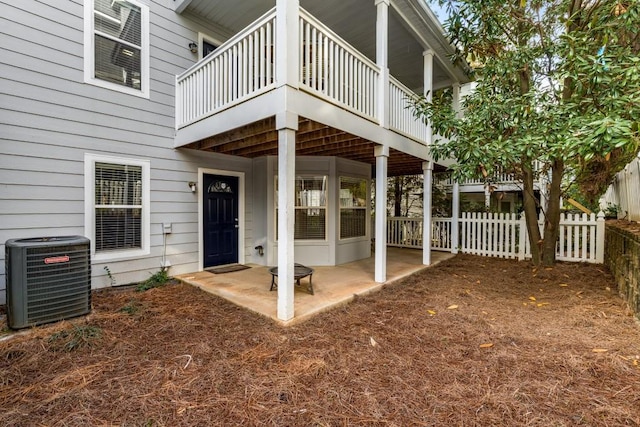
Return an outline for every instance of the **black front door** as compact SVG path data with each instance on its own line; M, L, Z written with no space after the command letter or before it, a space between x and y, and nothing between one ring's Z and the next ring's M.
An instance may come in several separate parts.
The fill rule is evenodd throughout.
M203 264L204 268L238 262L238 233L239 229L238 216L238 178L230 176L210 175L204 174L203 179L203 208L204 219L203 223L204 229L204 260Z

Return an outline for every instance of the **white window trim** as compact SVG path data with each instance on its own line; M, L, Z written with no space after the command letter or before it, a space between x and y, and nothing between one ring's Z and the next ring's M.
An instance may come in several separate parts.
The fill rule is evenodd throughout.
M222 45L223 43L219 41L219 40L199 31L198 34L198 40L197 42L199 51L198 52L199 59L201 57L203 49L203 42L208 42L206 43L212 44L218 47Z
M85 0L84 7L84 82L89 84L149 99L150 93L149 83L150 79L149 54L149 6L137 0L126 0L141 9L141 51L140 55L141 59L141 90L139 90L113 83L108 81L95 78L95 53L94 0Z
M84 157L85 191L85 236L90 239L91 245L91 255L93 260L100 261L138 258L150 254L150 160L144 160L109 156L86 153ZM96 253L95 244L95 166L96 162L140 166L142 169L142 220L141 227L142 247L139 249L129 249Z

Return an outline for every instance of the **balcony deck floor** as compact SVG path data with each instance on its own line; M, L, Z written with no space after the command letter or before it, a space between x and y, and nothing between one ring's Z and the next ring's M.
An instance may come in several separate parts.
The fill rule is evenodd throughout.
M177 278L247 309L268 317L283 325L289 325L306 320L319 313L349 302L357 295L362 295L378 290L385 285L374 282L374 257L337 266L314 267L313 281L314 295L307 293L308 278L302 279L301 286L296 286L294 301L294 318L286 323L277 319L277 291L270 291L271 277L269 267L250 264L251 268L240 271L222 274L214 274L206 271L180 275ZM422 264L422 251L413 249L387 248L387 284L398 280L429 267ZM446 252L432 251L432 266L455 255Z

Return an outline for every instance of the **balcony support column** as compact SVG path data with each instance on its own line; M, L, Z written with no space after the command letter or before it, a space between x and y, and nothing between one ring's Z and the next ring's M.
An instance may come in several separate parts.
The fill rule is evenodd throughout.
M452 205L451 228L451 253L456 254L458 253L459 243L459 228L460 206L460 194L459 185L458 181L454 181L452 187Z
M423 173L423 181L424 185L423 192L423 265L431 265L431 254L432 232L432 195L433 173L433 169L434 165L433 161L427 161L422 163Z
M451 253L456 254L458 253L458 249L460 245L459 238L459 228L460 206L460 189L458 180L454 180L452 184L452 205L451 228ZM458 83L453 83L452 88L453 93L452 108L456 113L457 117L461 117L460 91L461 85Z
M427 102L431 102L433 98L433 63L434 51L430 49L423 52L423 80L424 84L423 93ZM432 141L432 132L433 134L432 126L430 121L428 121L427 126L427 130L426 134L427 142L426 140L427 145L431 145Z
M278 132L278 261L277 318L283 321L291 320L294 316L294 226L295 212L294 208L295 200L295 150L296 134L298 126L298 115L285 112L276 115L276 126Z
M276 0L276 44L275 49L276 85L279 87L286 85L296 88L298 87L299 65L299 0Z
M389 146L378 145L375 147L376 167L375 214L375 281L383 284L386 280L387 245L387 172L389 152Z
M389 15L389 0L375 0L375 4L377 9L376 30L376 63L380 70L377 92L378 92L377 101L377 114L380 126L388 129L389 119L389 80L388 57L388 37Z

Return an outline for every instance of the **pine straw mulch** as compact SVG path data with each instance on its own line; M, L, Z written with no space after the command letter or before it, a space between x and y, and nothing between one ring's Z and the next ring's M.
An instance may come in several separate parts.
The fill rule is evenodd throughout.
M254 425L293 426L383 426L480 425L509 426L640 425L640 328L612 287L612 279L602 266L560 263L553 269L535 269L525 262L459 255L453 259L297 326L284 328L196 288L180 284L140 292L116 290L94 292L94 312L88 317L32 329L0 343L0 425L68 426L105 425L148 426L213 426Z

